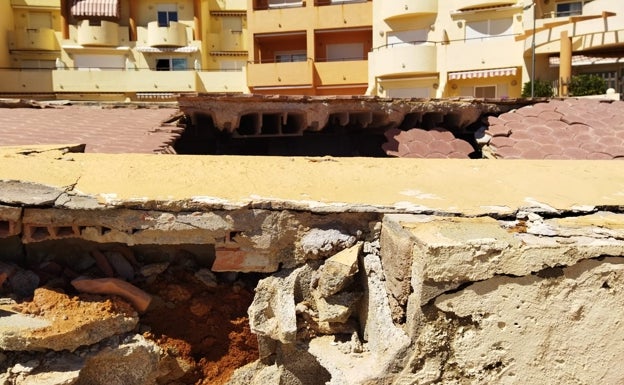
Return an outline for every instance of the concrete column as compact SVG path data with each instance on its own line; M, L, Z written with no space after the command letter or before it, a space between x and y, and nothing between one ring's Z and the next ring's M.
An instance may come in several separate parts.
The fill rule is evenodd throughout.
M562 31L560 37L560 57L559 80L559 96L568 96L569 91L568 86L571 77L572 63L572 46L571 39L568 35L568 31Z
M198 40L201 41L202 39L202 25L201 4L201 0L194 0L193 2L194 18L194 40Z
M62 38L64 39L68 39L70 38L69 29L69 15L68 0L60 0L60 16L61 26Z
M137 5L137 1L130 1L129 4L129 27L130 41L136 41L137 39L137 21L136 23L137 11L136 9Z

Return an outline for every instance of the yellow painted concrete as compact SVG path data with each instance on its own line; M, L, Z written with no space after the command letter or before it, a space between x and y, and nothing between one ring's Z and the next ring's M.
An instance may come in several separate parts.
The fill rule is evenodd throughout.
M9 67L10 65L9 45L8 36L9 33L13 28L14 23L13 18L13 12L9 2L5 1L0 2L0 67Z
M271 202L274 207L293 207L312 210L345 210L361 208L368 210L418 212L431 210L472 215L491 213L510 214L519 208L538 207L544 210L567 210L599 205L624 206L624 175L621 171L621 163L616 161L443 160L407 159L212 156L117 155L71 153L64 154L49 147L38 147L38 153L27 151L20 154L17 148L0 148L0 180L18 180L62 187L76 183L75 190L88 195L96 196L100 202L115 204L122 202L189 202L238 206L256 202Z
M366 56L356 64L351 61L338 61L326 63L326 47L331 44L362 43L364 55L370 51L372 42L371 27L373 17L371 1L317 6L314 1L308 1L297 7L254 9L254 0L247 0L248 18L247 46L251 49L249 59L247 84L252 92L285 94L291 92L293 87L298 87L297 92L313 95L321 94L324 87L339 86L332 89L333 94L351 94L358 90L365 91L368 81L368 69ZM276 53L281 51L304 52L310 64L292 63L274 63ZM344 86L352 86L348 88L337 88Z

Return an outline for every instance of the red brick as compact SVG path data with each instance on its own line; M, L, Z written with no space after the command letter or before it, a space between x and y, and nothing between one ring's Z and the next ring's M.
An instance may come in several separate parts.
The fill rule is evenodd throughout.
M234 248L216 248L215 260L212 266L211 270L215 272L273 272L278 269L278 265L270 259L267 255Z

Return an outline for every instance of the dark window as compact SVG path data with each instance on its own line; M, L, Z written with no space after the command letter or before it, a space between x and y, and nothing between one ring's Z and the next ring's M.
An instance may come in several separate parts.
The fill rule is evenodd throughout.
M582 11L583 2L571 2L569 3L563 3L557 4L556 11L556 17L563 17L581 15Z
M156 70L159 71L170 71L171 69L171 63L170 59L158 59L156 65Z
M177 11L158 11L157 15L158 19L158 23L159 27L165 27L169 26L170 22L177 22L178 20L178 16Z
M183 71L188 69L188 64L186 58L164 58L162 59L157 59L156 64L156 71Z

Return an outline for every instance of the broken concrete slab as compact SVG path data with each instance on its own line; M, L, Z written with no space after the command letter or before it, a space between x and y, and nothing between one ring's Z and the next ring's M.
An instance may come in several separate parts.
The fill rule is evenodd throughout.
M485 383L542 383L546 377L550 383L580 382L591 383L599 379L605 383L618 383L621 379L620 363L624 349L624 330L620 326L624 304L624 298L617 294L623 291L624 257L583 260L572 266L554 269L547 273L517 277L498 276L470 285L455 293L436 298L434 307L444 312L449 324L453 318L471 320L454 329L438 324L449 345L449 356L437 365L441 382L451 382L460 378L478 378Z
M3 162L0 166L0 180L18 180L22 182L53 186L62 191L68 186L84 195L94 197L106 207L121 207L173 211L205 211L242 208L294 209L320 213L335 212L374 212L443 213L471 215L511 215L520 209L532 208L543 210L548 207L561 211L570 210L575 206L614 207L624 205L624 182L618 162L580 161L558 162L540 161L478 162L434 159L307 158L189 156L179 157L133 154L115 157L101 154L60 153L55 156L44 153L22 155L13 150L2 149ZM263 173L250 173L245 170L273 170L272 178L266 178ZM521 178L508 170L521 170L532 178ZM448 179L465 189L448 189ZM496 195L482 194L483 190L496 191ZM139 173L132 170L150 170ZM563 195L561 191L574 191Z
M361 279L361 283L364 288L364 294L359 309L359 319L362 330L362 337L367 343L368 350L378 359L378 365L382 373L391 372L396 365L400 365L406 350L411 342L407 334L393 323L391 311L384 283L384 272L378 255L368 254L362 260L363 273Z
M404 257L422 264L422 280L425 284L434 283L458 283L488 279L497 274L507 274L520 276L541 270L546 267L571 265L581 260L605 255L619 256L624 254L624 231L619 231L618 237L606 236L589 228L572 236L572 219L567 219L559 222L555 219L545 221L539 220L541 227L525 223L500 221L487 217L470 218L397 215L385 219L397 221L410 232L414 242L413 254ZM618 232L614 227L608 231L613 235ZM576 220L582 223L583 216L579 216Z
M283 344L291 344L296 342L297 325L296 314L295 292L299 274L305 274L305 270L310 269L309 265L305 265L297 269L290 271L286 270L281 272L276 275L265 278L259 281L255 291L254 299L248 310L250 326L253 333L281 342Z
M70 297L62 293L39 287L35 292L32 302L19 306L15 305L10 311L13 316L4 320L5 326L1 329L0 342L0 348L9 351L74 350L81 346L91 345L111 336L128 332L138 324L138 318L136 312L125 302L112 299L108 300L94 299L81 301ZM24 317L29 315L35 319L24 323ZM20 321L16 325L11 320Z
M36 205L47 206L52 205L61 194L65 192L66 189L37 183L32 183L15 180L0 180L0 202L13 205Z
M342 292L326 297L317 291L313 291L313 294L316 308L318 312L318 318L319 322L344 323L348 320L352 313L356 309L356 305L363 294L355 292Z
M325 229L313 228L300 238L300 246L303 250L303 252L307 258L323 258L334 254L339 251L352 246L356 241L356 237L352 235L343 233L337 229Z
M321 297L328 297L337 293L350 284L353 280L354 275L358 272L358 259L362 246L362 241L344 250L327 259L315 274L317 278L316 289Z

